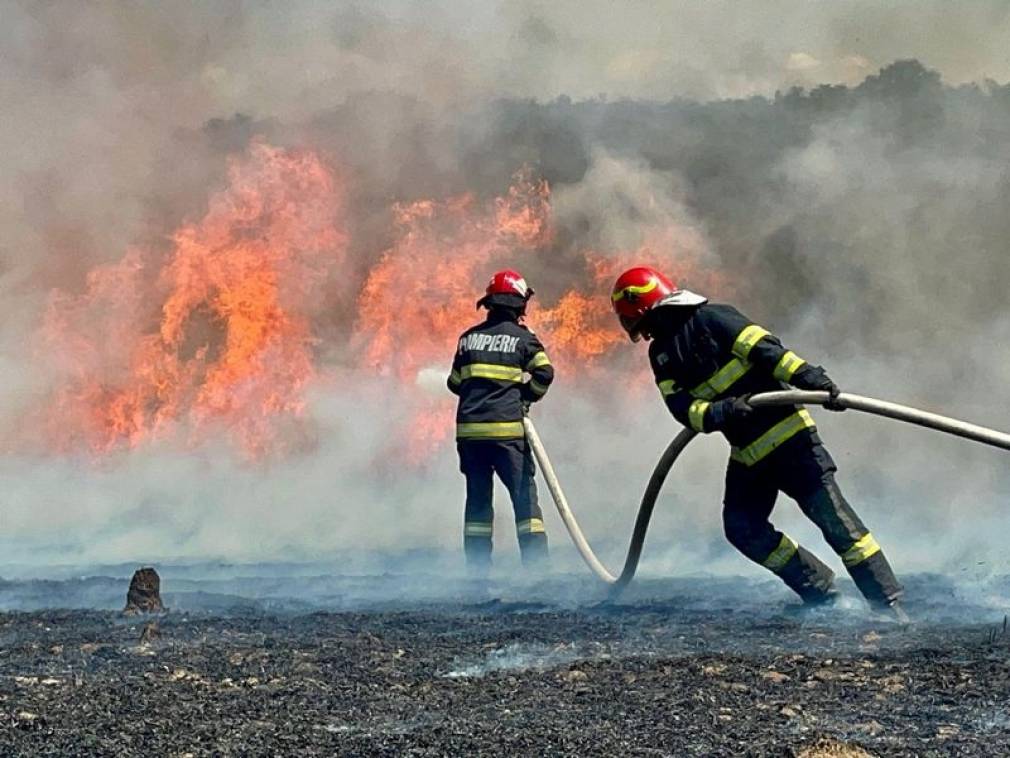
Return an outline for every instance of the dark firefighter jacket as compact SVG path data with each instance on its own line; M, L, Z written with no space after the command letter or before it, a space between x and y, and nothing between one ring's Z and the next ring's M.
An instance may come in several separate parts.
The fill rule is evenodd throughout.
M806 362L791 351L784 348L779 340L762 327L754 324L733 307L721 304L706 304L699 307L679 330L656 337L649 346L650 362L660 390L671 413L684 425L701 432L713 431L711 409L713 401L742 395L784 389ZM783 443L800 433L815 434L815 425L809 413L794 406L756 408L746 418L731 420L721 430L732 446L731 458L749 466L763 459Z
M524 437L523 419L523 404L537 401L543 397L554 378L554 371L541 343L532 331L508 317L492 311L486 321L464 332L459 339L451 373L447 382L450 391L459 396L456 420L456 440L520 439ZM529 380L524 382L524 373L529 375Z

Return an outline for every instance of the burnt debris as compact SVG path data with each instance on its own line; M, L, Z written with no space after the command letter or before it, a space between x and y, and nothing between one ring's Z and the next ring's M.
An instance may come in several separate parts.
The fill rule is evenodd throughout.
M147 618L125 623L110 612L52 610L9 614L0 620L5 644L0 666L0 754L12 756L114 754L122 758L151 755L558 755L728 755L857 758L886 755L983 756L1010 754L1006 699L1010 681L1010 651L981 641L986 624L920 624L907 629L872 622L840 623L836 616L798 622L786 616L744 620L729 611L691 612L647 604L618 611L441 607L341 613L208 615L179 612L158 619L164 637L155 645L136 644Z
M166 611L160 595L160 577L154 568L146 567L138 570L133 575L128 592L126 606L123 612L128 615L143 613L160 613Z

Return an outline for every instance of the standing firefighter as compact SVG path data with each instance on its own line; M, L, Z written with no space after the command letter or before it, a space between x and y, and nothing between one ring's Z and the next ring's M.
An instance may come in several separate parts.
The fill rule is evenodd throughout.
M518 539L524 566L543 561L547 555L547 539L537 498L534 461L524 433L523 418L526 407L544 396L555 374L538 337L521 323L530 297L534 294L518 272L507 270L494 274L483 297L476 304L489 310L486 320L460 335L447 387L460 398L456 418L456 436L461 470L466 478L464 546L468 566L475 574L484 575L491 563L493 519L493 473L497 474L510 493L515 516Z
M874 607L891 609L900 618L904 616L896 604L903 592L880 547L843 496L834 478L836 466L821 442L809 412L794 406L753 408L747 401L750 394L785 389L787 383L804 390L822 390L837 398L839 390L821 367L813 366L783 346L777 338L729 305L709 304L706 298L678 287L658 271L640 266L622 273L611 294L614 308L632 340L650 339L650 363L667 408L680 423L702 433L722 432L732 446L726 477L723 518L726 537L743 554L776 574L810 606L834 600L833 572L813 554L773 527L769 518L780 490L795 499L839 556L860 591Z

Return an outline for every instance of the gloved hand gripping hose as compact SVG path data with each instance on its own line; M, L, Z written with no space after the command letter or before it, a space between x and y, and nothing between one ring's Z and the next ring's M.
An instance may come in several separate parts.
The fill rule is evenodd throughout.
M657 498L673 465L687 445L697 435L693 430L685 429L678 434L665 450L654 470L642 499L622 572L615 577L596 556L581 530L564 494L542 442L529 416L524 421L527 438L541 469L559 513L580 555L597 577L612 587L612 595L618 594L634 577ZM932 429L1010 451L1010 434L902 405L853 394L841 393L833 400L837 406L882 416ZM830 392L787 390L752 395L747 402L754 407L788 405L823 405L832 401Z

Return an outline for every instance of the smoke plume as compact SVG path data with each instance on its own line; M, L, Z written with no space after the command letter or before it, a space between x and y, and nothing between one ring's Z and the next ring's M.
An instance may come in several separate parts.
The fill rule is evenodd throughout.
M1010 413L1000 399L1010 375L1005 291L1010 283L1010 84L1004 45L1010 17L1004 3L802 3L774 3L607 3L387 3L382 11L342 3L89 4L6 3L0 39L5 116L0 136L0 363L6 390L0 404L0 546L11 561L107 561L145 557L316 558L350 550L458 549L463 494L450 437L452 402L440 386L456 334L474 318L473 303L491 270L518 267L538 292L530 320L557 361L560 379L535 416L585 528L616 558L655 458L676 430L646 374L644 350L625 342L608 312L607 287L622 266L640 261L660 265L691 288L731 302L850 389L1010 429ZM849 497L901 569L1003 571L1006 476L1001 453L868 418L820 413L818 417ZM696 442L676 471L647 548L645 568L655 572L756 571L724 545L718 516L724 444L708 439ZM785 501L775 519L823 553L827 548ZM499 531L509 536L507 501L499 496ZM565 545L559 522L550 518L554 545Z

